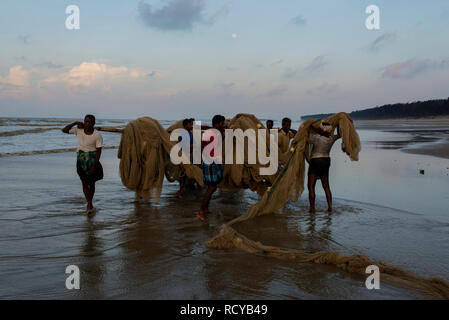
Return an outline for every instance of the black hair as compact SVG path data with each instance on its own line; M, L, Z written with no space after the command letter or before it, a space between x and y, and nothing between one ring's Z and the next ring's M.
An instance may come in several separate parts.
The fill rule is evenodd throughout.
M216 126L215 125L225 121L225 117L221 115L215 115L212 119L212 126Z
M266 121L267 124L270 123L274 124L274 121L270 119Z
M187 118L183 120L183 127L184 127L188 124L194 121L194 119L192 118Z
M94 124L96 121L95 116L91 114L87 114L85 117L86 118L84 119L89 118L93 121Z
M289 123L291 123L291 119L286 117L287 118L283 118L282 121L282 125Z

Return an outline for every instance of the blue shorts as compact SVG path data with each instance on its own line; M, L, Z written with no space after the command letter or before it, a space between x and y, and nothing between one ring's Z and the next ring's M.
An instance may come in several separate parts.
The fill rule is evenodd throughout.
M223 168L222 164L218 164L214 163L211 164L203 163L202 169L203 177L203 181L205 185L210 186L216 186L222 181L223 177Z

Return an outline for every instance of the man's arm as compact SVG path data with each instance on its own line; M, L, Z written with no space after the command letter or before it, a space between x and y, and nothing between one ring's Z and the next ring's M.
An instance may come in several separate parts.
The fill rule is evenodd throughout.
M78 128L82 129L84 125L83 123L79 121L76 121L72 123L63 128L62 131L64 133L69 134L69 132L72 128L73 127L76 125L78 126Z
M340 129L339 125L337 125L337 133L338 134L334 135L334 140L337 140L341 138Z
M294 133L295 136L297 134L297 130L291 129L289 130Z

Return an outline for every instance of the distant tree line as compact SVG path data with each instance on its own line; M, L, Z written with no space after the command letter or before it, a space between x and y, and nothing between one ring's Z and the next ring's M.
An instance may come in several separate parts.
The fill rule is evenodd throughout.
M351 118L357 120L379 120L386 119L409 118L436 117L434 116L449 116L449 99L444 99L412 102L408 103L401 103L385 105L367 109L356 111L350 113ZM331 113L327 114L318 114L302 116L301 119L304 120L311 118L319 118L317 119L325 118L333 114Z

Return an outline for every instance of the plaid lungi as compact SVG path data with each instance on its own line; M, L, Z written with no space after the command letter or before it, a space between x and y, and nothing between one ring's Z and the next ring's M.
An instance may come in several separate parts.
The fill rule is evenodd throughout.
M210 186L216 186L222 181L223 177L223 168L222 164L217 164L214 162L211 164L203 163L202 169L203 177L203 181L205 185Z

